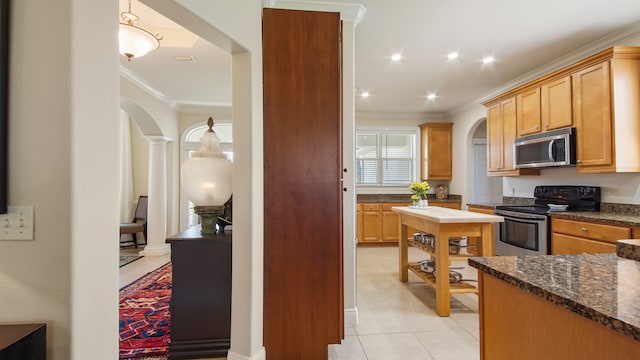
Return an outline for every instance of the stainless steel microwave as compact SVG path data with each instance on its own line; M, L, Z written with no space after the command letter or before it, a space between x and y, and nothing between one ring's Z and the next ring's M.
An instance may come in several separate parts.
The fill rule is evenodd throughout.
M514 145L514 160L516 168L534 168L564 166L576 165L576 151L575 128L564 128L560 129L522 137L516 139Z

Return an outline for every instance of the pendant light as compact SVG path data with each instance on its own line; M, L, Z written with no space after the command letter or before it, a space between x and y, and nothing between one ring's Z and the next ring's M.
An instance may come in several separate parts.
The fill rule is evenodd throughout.
M162 35L158 34L154 35L147 31L137 26L138 24L139 17L131 12L131 0L128 0L128 11L120 13L122 21L119 25L119 52L126 57L130 62L132 58L138 58L143 56L147 53L158 48L162 39Z

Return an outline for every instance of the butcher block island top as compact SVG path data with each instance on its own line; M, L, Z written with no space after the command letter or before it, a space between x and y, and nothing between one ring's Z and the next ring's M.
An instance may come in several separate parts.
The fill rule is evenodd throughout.
M494 255L492 231L494 223L505 221L501 216L490 215L440 207L415 208L411 207L392 207L392 211L399 213L400 217L399 236L399 281L408 282L408 271L411 271L428 284L434 286L436 290L436 312L442 317L450 315L450 296L454 293L478 293L478 289L474 285L464 281L450 282L449 273L450 260L462 257L469 257L464 255L450 255L449 239L464 236L479 238L478 253L484 256L490 256ZM434 272L423 272L419 263L408 263L408 246L413 246L429 254L435 262ZM433 236L433 245L429 245L409 239L408 226Z
M503 222L504 220L501 216L491 215L435 206L430 206L425 208L413 207L392 207L392 210L399 213L413 216L419 218L438 223L488 223Z

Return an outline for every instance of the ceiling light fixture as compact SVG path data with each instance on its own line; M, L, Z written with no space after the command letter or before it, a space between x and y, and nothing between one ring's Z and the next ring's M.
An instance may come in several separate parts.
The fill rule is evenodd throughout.
M391 55L391 60L394 61L398 61L402 59L402 55L398 53Z
M459 57L459 53L457 52L453 52L449 54L447 55L449 56L447 56L449 60L451 60L455 59Z
M484 63L482 64L488 64L494 62L494 60L495 60L493 56L488 56L484 58L483 58L482 62Z
M363 92L362 92L360 96L363 98L368 98L370 96L369 92L365 91Z
M436 98L436 94L432 93L430 94L429 94L425 97L430 100L434 100Z
M119 51L122 55L126 56L129 62L133 58L138 58L143 56L149 52L158 48L163 37L161 34L154 35L147 31L137 26L138 24L139 17L131 12L131 0L128 0L128 11L120 13L122 21L119 25Z

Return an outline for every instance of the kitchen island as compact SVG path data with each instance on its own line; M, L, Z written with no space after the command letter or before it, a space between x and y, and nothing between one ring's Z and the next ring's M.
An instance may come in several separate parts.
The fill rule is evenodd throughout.
M553 255L514 257L510 256L469 258L468 263L478 270L480 326L480 359L640 359L640 262L623 258L613 254Z
M449 284L449 266L451 260L461 259L462 255L449 255L449 238L467 236L480 238L478 246L479 254L486 256L493 256L493 223L504 221L501 216L490 215L439 207L416 208L410 207L392 207L392 211L400 213L399 230L399 279L404 282L408 281L408 271L410 270L427 283L435 287L436 291L436 312L443 317L450 315L450 297L452 293L478 293L477 287L464 282ZM430 254L435 261L435 275L423 272L419 264L408 264L408 245L416 247ZM414 228L422 232L433 235L435 244L433 248L409 239L408 227Z

